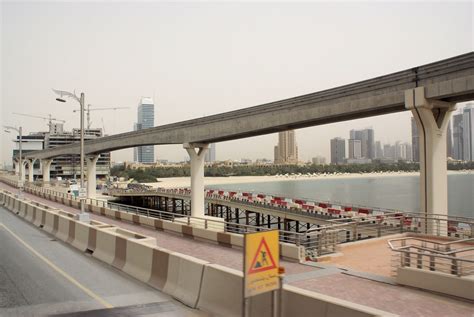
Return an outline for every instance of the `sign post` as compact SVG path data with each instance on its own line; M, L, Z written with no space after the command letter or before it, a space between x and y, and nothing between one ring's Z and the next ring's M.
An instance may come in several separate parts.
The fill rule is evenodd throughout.
M280 289L279 266L279 230L265 231L245 234L244 241L244 263L243 308L243 315L249 317L249 307L248 302L250 297L264 293ZM275 313L274 305L272 305L272 311Z

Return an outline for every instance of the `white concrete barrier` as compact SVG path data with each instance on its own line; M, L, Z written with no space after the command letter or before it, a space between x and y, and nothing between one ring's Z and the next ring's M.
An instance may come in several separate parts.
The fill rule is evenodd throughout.
M145 238L143 239L127 239L126 246L126 259L123 271L143 282L148 282L151 276L152 264L153 250L150 245L143 244L140 242L146 242L157 241L153 238Z
M168 272L167 281L163 290L165 293L169 294L188 306L195 308L198 302L205 265L210 263L209 262L179 253L172 253L169 255Z
M116 236L112 234L113 230L109 231L113 228L107 228L105 229L97 229L96 238L96 246L95 250L92 255L96 258L106 263L111 265L114 261L115 257L116 241Z
M242 272L219 265L215 264L205 265L203 276L200 296L198 301L197 308L216 316L237 317L242 315L242 280L243 276Z
M474 301L474 275L463 277L459 277L454 275L433 271L429 271L407 267L399 267L397 271L397 276L396 281L400 284L442 293L459 297Z

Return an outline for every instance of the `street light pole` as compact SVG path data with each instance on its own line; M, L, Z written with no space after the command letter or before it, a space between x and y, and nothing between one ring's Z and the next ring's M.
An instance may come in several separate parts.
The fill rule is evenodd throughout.
M80 106L80 162L81 184L81 191L83 191L85 187L84 186L84 101L85 97L84 93L81 93L80 102L79 100ZM81 213L82 214L86 213L85 212L85 206L83 197L80 197Z
M19 157L20 168L19 175L20 179L19 186L19 193L18 195L19 199L22 199L22 194L23 184L22 173L23 169L22 162L22 127L20 126L18 130L19 134L19 153L20 159Z
M57 101L62 102L67 102L62 97L69 97L77 101L80 105L80 163L81 185L79 193L80 205L80 212L78 216L80 221L89 222L89 214L85 212L85 202L86 198L85 195L86 191L84 187L84 116L85 94L81 92L80 98L74 93L63 91L53 89L54 92L60 96L60 98L56 98Z

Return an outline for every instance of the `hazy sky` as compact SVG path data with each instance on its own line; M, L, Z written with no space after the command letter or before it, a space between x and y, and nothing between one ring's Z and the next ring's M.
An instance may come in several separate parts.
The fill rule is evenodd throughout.
M131 107L127 110L92 112L93 126L104 127L108 135L132 130L140 96L155 97L155 126L247 107L343 85L473 51L473 2L399 3L379 2L247 3L161 3L157 2L123 3L4 2L0 4L1 31L0 36L1 101L0 124L22 125L26 133L47 129L46 121L12 115L16 112L45 116L49 113L67 121L66 128L78 127L79 116L71 110L77 106L72 100L64 104L56 102L52 88L86 93L86 102L98 107ZM300 158L305 160L317 155L329 156L329 139L337 136L348 138L350 128L375 128L375 139L383 142L410 141L410 112L396 114L296 130ZM217 159L273 158L273 147L277 141L277 134L221 143L217 146ZM182 160L187 156L181 146L156 146L157 159ZM5 133L0 131L1 152L0 161L10 161L14 135ZM131 160L133 151L129 149L112 153L115 161Z

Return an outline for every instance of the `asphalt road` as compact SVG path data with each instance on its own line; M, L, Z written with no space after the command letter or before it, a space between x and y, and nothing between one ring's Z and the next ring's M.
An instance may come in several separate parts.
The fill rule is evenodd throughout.
M129 316L133 315L160 316L195 316L203 314L188 308L170 297L87 255L63 243L3 208L0 206L0 316L41 316L59 314L78 316Z

